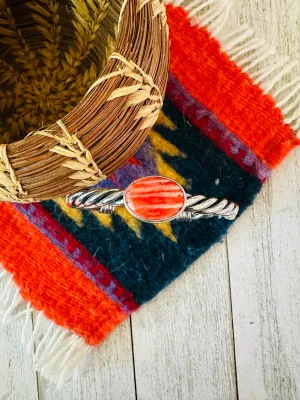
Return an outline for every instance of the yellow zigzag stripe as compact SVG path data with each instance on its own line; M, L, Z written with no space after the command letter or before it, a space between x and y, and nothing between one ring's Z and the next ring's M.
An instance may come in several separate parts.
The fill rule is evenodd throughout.
M153 130L151 130L149 136L151 142L154 148L158 151L169 155L175 157L175 156L179 156L186 159L186 155L180 151L177 147L168 141L163 138L159 133Z
M104 214L97 211L92 211L92 214L96 217L100 224L101 224L108 229L109 229L113 230L112 217L112 216L108 214Z
M67 205L64 197L59 197L54 200L55 202L67 216L71 219L80 227L84 226L83 225L83 216L81 211L79 210L68 207Z
M184 187L187 186L187 181L179 174L172 167L166 163L162 156L158 153L155 153L154 155L156 162L159 175L161 175L169 178L174 180Z
M176 243L177 241L177 240L172 231L172 227L170 222L167 222L163 223L155 224L156 228L162 232L164 236Z
M165 115L163 111L160 111L157 121L156 120L156 125L161 125L171 130L171 131L175 131L177 128L177 126Z
M116 214L120 216L123 220L136 234L138 238L141 238L141 222L134 217L130 214L128 212L125 208L126 207L121 207L116 209Z

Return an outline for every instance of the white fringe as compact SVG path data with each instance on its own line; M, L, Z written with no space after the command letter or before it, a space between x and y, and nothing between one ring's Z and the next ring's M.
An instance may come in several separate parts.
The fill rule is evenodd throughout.
M227 19L231 5L231 0L194 0L185 7L185 9L189 14L190 19L192 25L206 26L209 30L212 36L216 36L219 31L221 30ZM165 4L173 4L175 7L180 6L184 6L185 0L165 0Z
M231 0L194 0L185 7L186 0L167 0L166 3L184 7L188 14L192 25L205 26L210 32L212 36L217 38L221 45L222 50L228 54L231 59L246 73L252 78L255 84L260 85L265 94L271 95L274 99L278 108L280 108L283 114L285 123L290 125L299 137L300 135L300 76L295 76L295 68L298 64L298 61L293 61L286 57L278 60L276 57L276 50L264 42L266 41L256 36L253 29L245 25L227 34L218 35L226 22L231 5Z
M35 370L39 372L41 376L46 378L51 382L57 385L60 389L66 381L75 377L78 373L78 369L83 366L87 355L92 350L91 346L87 345L83 339L68 330L58 326L53 322L47 319L42 312L38 312L31 308L30 304L26 304L19 294L19 290L13 281L12 277L6 270L0 271L0 285L4 283L4 288L0 294L0 319L3 323L7 323L22 317L24 322L21 339L22 343L27 345L27 350L29 354L33 354ZM26 342L29 327L33 325L33 317L36 317L33 331L27 343Z
M222 38L218 38L221 44L222 48L239 67L253 79L255 84L260 85L265 94L270 94L274 99L278 108L280 108L283 114L285 123L290 125L299 136L300 120L300 76L292 77L295 68L298 64L298 61L291 61L287 56L280 60L276 60L276 50L266 44L264 40L256 36L253 30L247 26L243 26L239 29Z

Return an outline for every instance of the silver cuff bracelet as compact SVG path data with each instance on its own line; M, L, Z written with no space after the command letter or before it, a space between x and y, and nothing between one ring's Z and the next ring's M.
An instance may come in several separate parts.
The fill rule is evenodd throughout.
M230 220L234 220L238 214L239 206L233 202L231 202L226 199L208 198L202 195L191 196L176 182L171 179L160 176L151 176L138 179L135 181L124 190L112 189L102 189L98 188L94 189L80 191L74 194L68 195L66 199L67 205L73 208L97 210L102 213L113 214L116 208L125 206L129 213L138 219L144 222L153 223L167 222L173 220L195 220L214 217L223 218Z

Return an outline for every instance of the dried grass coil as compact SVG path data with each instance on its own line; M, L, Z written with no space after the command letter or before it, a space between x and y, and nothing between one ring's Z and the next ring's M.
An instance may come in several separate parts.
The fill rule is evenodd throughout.
M168 30L163 2L156 0L128 0L119 4L117 0L111 3L106 0L65 0L60 2L53 0L0 0L0 70L2 74L0 81L0 135L2 143L0 150L0 201L11 201L24 202L39 201L74 192L80 187L96 184L128 160L139 148L156 119L161 108L167 80L169 57ZM101 73L105 51L108 58Z

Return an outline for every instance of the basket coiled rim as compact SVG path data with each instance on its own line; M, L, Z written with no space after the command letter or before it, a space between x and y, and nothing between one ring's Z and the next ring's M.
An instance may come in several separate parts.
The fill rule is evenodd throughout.
M68 114L53 125L28 134L25 139L9 144L0 145L0 201L5 201L26 203L36 201L40 201L75 192L79 188L95 185L127 161L138 149L145 139L150 128L154 125L162 105L168 76L169 56L168 29L164 4L159 0L128 0L123 3L120 15L115 51L109 58L100 77L96 80L80 103Z

